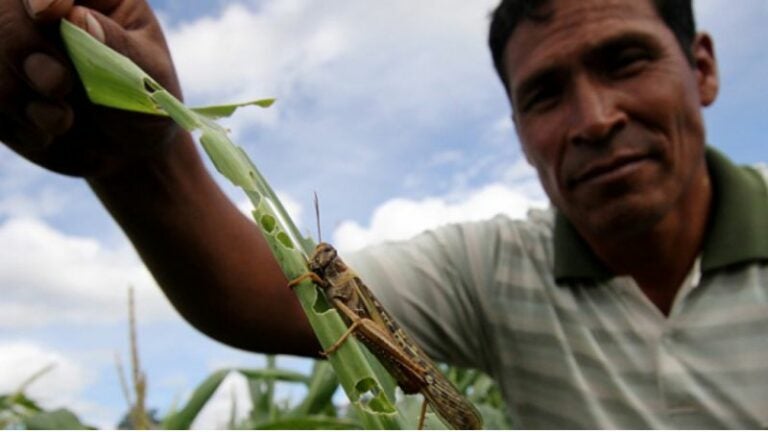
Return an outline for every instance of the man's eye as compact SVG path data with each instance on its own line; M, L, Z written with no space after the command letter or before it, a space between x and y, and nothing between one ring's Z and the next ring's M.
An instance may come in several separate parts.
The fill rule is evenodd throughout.
M624 50L611 60L608 69L611 74L618 77L628 77L640 72L650 59L650 56L644 50L632 49Z
M553 105L556 101L559 93L556 88L549 86L545 86L532 91L528 96L524 98L522 105L522 111L524 112L545 110Z

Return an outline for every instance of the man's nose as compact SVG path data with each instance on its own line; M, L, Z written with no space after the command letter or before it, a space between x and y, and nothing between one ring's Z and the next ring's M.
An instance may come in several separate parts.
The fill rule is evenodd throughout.
M578 145L600 144L607 140L610 136L626 125L627 117L623 110L618 106L615 94L609 88L591 80L587 76L575 81L572 90L570 105L569 134L568 139L571 144Z

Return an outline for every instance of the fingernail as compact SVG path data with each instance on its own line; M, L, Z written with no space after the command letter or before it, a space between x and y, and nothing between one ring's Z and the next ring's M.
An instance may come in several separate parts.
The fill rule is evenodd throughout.
M24 2L29 13L32 17L36 17L39 14L47 9L55 0L26 0Z
M95 38L101 42L105 43L106 36L103 28L96 18L90 13L85 13L85 30Z

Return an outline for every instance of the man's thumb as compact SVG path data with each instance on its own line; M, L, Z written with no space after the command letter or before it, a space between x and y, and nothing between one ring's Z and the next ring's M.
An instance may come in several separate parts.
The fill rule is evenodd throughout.
M74 6L66 18L71 22L84 30L99 41L108 45L112 48L119 52L125 53L128 43L128 37L124 28L120 25L108 17L92 9L81 6Z

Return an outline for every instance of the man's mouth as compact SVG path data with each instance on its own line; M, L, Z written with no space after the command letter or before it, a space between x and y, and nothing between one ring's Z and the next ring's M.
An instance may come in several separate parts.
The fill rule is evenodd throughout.
M581 184L592 182L609 182L620 179L622 177L629 174L649 160L648 155L624 155L598 161L590 164L567 182L570 187L575 187Z

